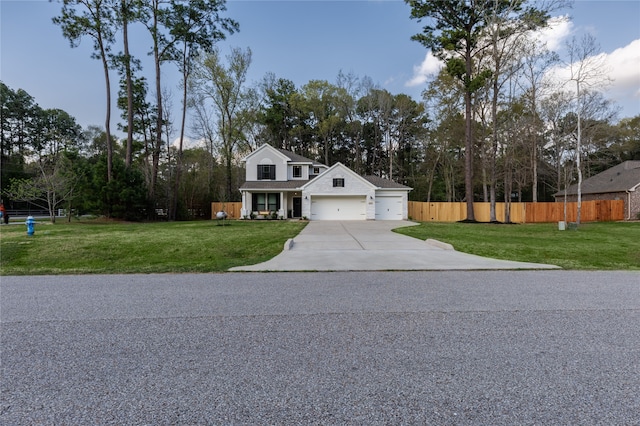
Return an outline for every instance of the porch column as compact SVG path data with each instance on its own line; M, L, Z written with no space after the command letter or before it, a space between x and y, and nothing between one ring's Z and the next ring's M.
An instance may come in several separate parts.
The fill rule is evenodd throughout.
M286 209L285 200L286 200L284 196L285 192L280 192L280 209L278 212L278 216L284 218L286 218Z
M243 218L250 215L250 209L249 211L250 206L247 205L247 193L246 191L242 191L242 203L241 214L241 218Z

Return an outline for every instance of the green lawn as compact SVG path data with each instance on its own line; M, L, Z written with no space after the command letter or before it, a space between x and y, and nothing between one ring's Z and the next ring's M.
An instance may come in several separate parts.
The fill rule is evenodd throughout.
M640 270L640 222L627 222L583 223L578 230L559 231L556 223L507 225L503 224L431 223L402 228L396 231L420 239L431 238L452 244L456 250L473 254L501 259L551 264L567 269L600 270Z
M272 258L282 251L285 240L297 236L307 222L285 221L229 221L224 227L216 221L145 223L117 223L96 220L59 224L37 223L35 236L27 237L25 225L0 226L0 275L54 274L208 272L222 272L233 266L256 264ZM600 270L640 270L640 223L597 223L583 224L578 231L558 231L556 224L498 225L493 224L425 223L416 226L400 228L398 232L421 239L431 238L452 244L457 250L484 256L512 260L553 264L569 269Z
M158 223L118 223L99 221L54 224L37 223L35 236L26 236L26 226L16 225L0 226L0 275L55 274L204 272L220 272L234 266L253 264L265 261L280 253L286 240L295 236L304 228L306 222L270 221L229 221L223 226L216 221L206 221Z

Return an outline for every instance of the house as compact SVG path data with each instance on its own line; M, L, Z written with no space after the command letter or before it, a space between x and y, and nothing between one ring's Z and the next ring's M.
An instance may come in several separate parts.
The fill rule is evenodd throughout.
M408 216L408 193L412 188L375 176L362 177L339 162L330 167L289 151L283 150L264 144L243 159L246 166L246 181L240 188L242 195L242 217L274 215L280 218L307 218L311 220L406 220Z
M626 161L618 165L608 169L583 181L581 190L582 196L582 201L603 200L624 200L625 208L625 220L637 219L640 212L640 161ZM567 188L567 201L577 201L577 183ZM561 191L553 195L557 201L564 201L565 191Z

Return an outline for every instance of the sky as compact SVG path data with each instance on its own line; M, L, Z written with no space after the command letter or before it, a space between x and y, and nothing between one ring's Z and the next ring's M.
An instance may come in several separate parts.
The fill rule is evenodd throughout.
M248 75L248 84L258 83L267 73L293 81L298 88L315 79L334 83L339 72L371 78L375 84L393 94L404 93L419 101L428 81L438 69L439 64L424 47L410 38L421 31L421 24L410 18L410 7L400 0L343 0L323 1L301 0L276 1L270 0L228 0L226 16L239 22L241 30L218 45L223 54L232 47L251 48L252 60ZM92 42L85 38L79 47L71 48L51 19L60 13L60 2L44 0L0 0L0 80L14 90L21 88L28 92L42 108L60 108L75 117L81 126L96 125L104 127L105 107L104 79L100 61L91 58ZM553 12L555 25L542 35L562 56L566 54L565 42L588 33L594 36L608 65L613 83L605 89L605 96L615 101L620 108L619 118L640 115L640 0L576 0L572 8ZM132 54L141 59L149 81L153 81L153 65L147 54L152 44L144 29L134 28L130 37L134 42L131 47ZM174 92L174 103L178 108L180 76L172 64L163 67L163 83ZM114 106L112 128L122 121ZM115 74L111 81L118 82Z

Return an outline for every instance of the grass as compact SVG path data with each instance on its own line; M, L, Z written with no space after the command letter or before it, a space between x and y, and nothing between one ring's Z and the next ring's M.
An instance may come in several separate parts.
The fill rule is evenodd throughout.
M559 231L556 223L508 225L496 224L436 223L428 222L415 226L398 229L397 232L417 238L424 239L431 238L452 244L457 251L500 259L551 264L567 269L594 270L640 270L640 222L620 222L582 223L578 230Z
M118 223L93 220L95 221L50 224L38 222L34 236L27 236L25 225L0 226L0 275L83 274L220 272L234 266L254 264L268 260L282 251L284 242L298 234L305 227L305 222L271 221L230 221L224 226L215 221L175 222L167 223Z
M306 222L272 221L229 221L224 227L215 221L144 223L122 223L95 220L51 225L41 222L36 225L35 236L27 237L25 225L0 226L0 275L80 274L222 272L233 266L256 264L268 260L282 251L284 242L298 234L305 226ZM423 223L418 226L400 228L397 232L421 239L431 238L452 244L459 251L501 259L552 264L568 269L595 270L640 270L640 223L585 223L577 230L558 231L556 224L497 225L493 224L439 223Z

